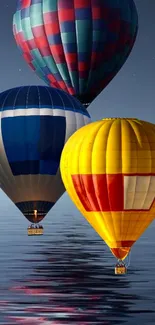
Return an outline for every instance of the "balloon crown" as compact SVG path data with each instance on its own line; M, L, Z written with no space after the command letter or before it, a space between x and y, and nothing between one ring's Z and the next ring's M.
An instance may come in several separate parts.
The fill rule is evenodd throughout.
M129 117L131 118L125 117L127 118L117 117L111 117L109 118L104 118L101 120L117 120L115 119L122 120L135 120L140 121L136 118L133 118Z

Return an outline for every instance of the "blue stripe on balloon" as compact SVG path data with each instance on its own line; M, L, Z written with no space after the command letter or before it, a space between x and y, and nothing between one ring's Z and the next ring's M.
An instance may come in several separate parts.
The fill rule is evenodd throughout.
M22 116L14 118L2 118L2 137L6 155L11 169L14 176L19 175L38 174L55 175L57 172L59 166L61 153L64 145L66 132L66 121L65 117L51 116Z
M93 21L93 28L94 32L96 30L102 31L102 30L106 31L107 29L107 25L105 21L104 20L100 20L98 19L97 21L97 19Z
M55 44L53 45L59 44L57 45L61 44L61 38L60 34L57 34L53 35L49 35L47 36L49 44L51 45Z
M77 44L73 42L74 43L67 43L63 45L65 52L66 53L75 53L75 52L77 48Z
M87 19L91 20L92 18L92 8L76 8L75 10L75 14L76 20L85 20Z
M63 33L70 32L75 32L75 22L73 21L74 22L70 21L65 21L60 23L61 27L61 32L65 32Z
M26 8L23 8L21 11L21 19L29 18L30 14L30 7Z
M80 52L78 53L78 57L80 61L80 62L84 62L88 59L89 55L88 53Z
M45 75L50 74L51 73L50 69L46 66L42 66L41 69L41 71L43 71ZM38 51L37 48L36 51ZM43 64L44 64L44 63L43 62Z

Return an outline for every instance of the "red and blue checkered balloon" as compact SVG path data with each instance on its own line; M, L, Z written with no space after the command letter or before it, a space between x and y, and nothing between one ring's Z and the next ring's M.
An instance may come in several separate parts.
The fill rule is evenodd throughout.
M21 50L25 59L29 65L45 83L53 87L60 88L80 99L84 103L90 103L107 85L114 77L123 65L130 53L136 38L138 27L138 17L135 5L133 0L19 0L17 10L14 15L13 28L15 38L18 46Z

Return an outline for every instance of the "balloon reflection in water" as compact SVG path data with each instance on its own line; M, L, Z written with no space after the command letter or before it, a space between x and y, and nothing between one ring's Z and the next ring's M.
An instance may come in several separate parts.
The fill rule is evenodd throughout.
M23 306L24 318L28 320L28 316L35 317L46 317L46 322L55 321L61 324L75 324L73 325L94 324L96 322L101 325L105 324L110 325L123 323L122 318L130 318L130 305L134 304L134 300L138 299L138 295L130 295L126 294L127 288L130 288L130 282L125 278L116 278L110 274L110 269L103 266L104 262L98 264L101 253L90 251L91 246L97 245L96 241L84 239L80 241L81 248L78 244L79 240L73 236L65 237L64 246L66 242L70 246L62 251L62 242L52 246L47 244L46 251L41 252L40 262L44 260L39 267L39 257L36 262L34 277L24 281L23 286L22 284L12 288L14 293L21 295L21 302L25 300L27 304ZM34 263L34 258L25 260L26 265ZM89 246L89 251L84 248L86 244ZM120 317L118 323L116 317ZM22 297L22 292L26 298ZM38 295L38 300L36 300Z

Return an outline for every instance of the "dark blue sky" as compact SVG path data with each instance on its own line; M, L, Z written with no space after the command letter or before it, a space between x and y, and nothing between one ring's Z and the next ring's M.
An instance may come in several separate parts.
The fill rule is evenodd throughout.
M135 0L139 17L139 30L136 42L131 54L121 70L118 74L107 87L90 106L89 111L93 120L95 120L110 116L133 117L137 117L155 123L155 0ZM15 43L12 31L12 23L13 15L16 9L17 0L1 0L0 21L0 37L1 41L0 62L0 81L0 91L3 91L9 88L22 85L36 84L45 85L27 65L20 53ZM5 205L4 209L6 212L6 196L0 192L0 204L3 200ZM12 205L9 199L7 199L7 203Z

